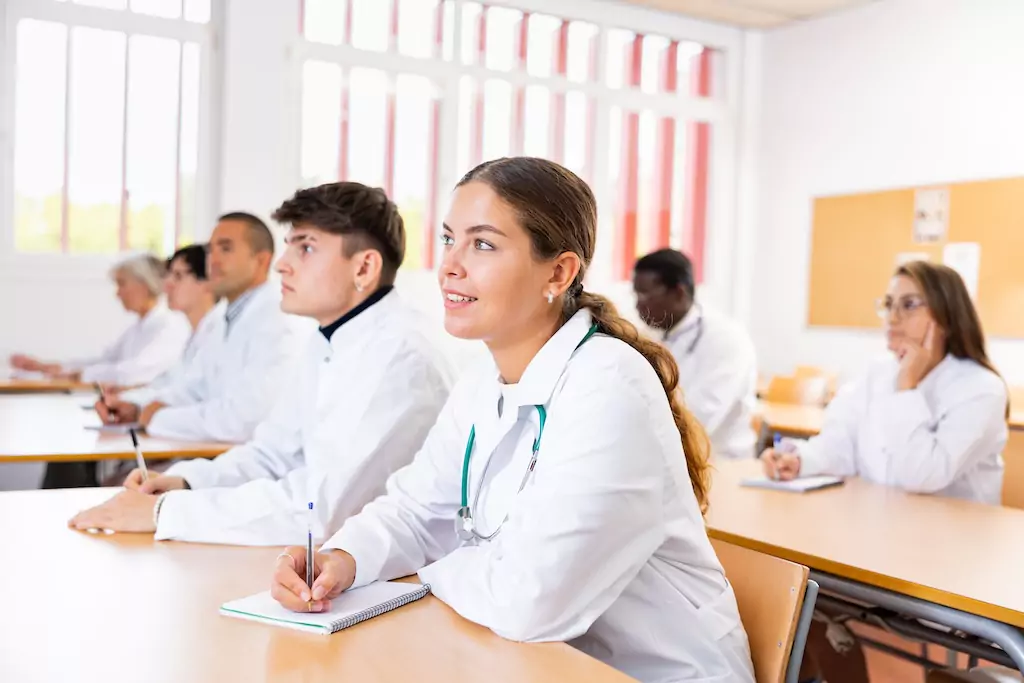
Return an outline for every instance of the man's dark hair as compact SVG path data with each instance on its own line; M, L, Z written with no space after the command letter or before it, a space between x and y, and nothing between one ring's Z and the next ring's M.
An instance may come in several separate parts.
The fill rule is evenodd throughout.
M206 246L193 244L178 249L168 260L168 268L176 259L181 259L188 269L198 280L203 281L207 279L206 264Z
M238 221L247 225L247 238L253 253L268 252L272 255L275 251L274 238L268 226L259 218L252 214L244 212L229 212L219 217L218 221Z
M692 299L695 289L693 267L689 258L681 252L673 249L666 248L658 250L640 258L636 263L634 270L654 273L662 284L670 289L682 286Z
M403 262L405 250L405 232L403 220L396 206L380 188L372 188L359 183L346 181L326 184L297 191L294 196L283 203L273 214L274 220L296 227L307 226L345 237L345 256L350 257L358 251L370 248L378 251L382 258L381 285L393 284L398 268Z

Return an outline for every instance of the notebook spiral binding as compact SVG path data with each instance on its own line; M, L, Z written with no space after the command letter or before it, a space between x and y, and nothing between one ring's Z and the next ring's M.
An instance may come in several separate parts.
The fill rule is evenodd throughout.
M420 599L430 593L430 584L424 584L414 592L404 595L358 613L330 622L330 632L333 633L348 628L366 620L371 619Z

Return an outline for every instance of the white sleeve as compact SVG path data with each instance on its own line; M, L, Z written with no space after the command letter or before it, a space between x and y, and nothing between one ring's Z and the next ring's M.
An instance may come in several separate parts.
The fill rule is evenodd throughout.
M822 474L848 477L857 475L856 455L857 451L857 431L859 422L864 418L862 407L865 403L869 385L867 377L863 377L838 392L825 411L822 427L818 435L802 443L798 447L801 463L799 474L803 476L812 476Z
M579 378L571 391L563 390L558 402L572 411L551 410L533 482L517 496L507 521L495 541L483 546L463 546L418 573L434 594L466 618L484 625L505 638L518 641L568 641L584 634L614 602L666 538L663 514L669 467L651 414L668 413L667 405L652 404L629 382L616 382L610 392L606 372ZM702 524L693 533L705 534Z
M161 392L157 399L170 404L155 413L147 429L148 434L162 438L198 441L246 442L251 436L257 424L266 417L277 393L290 376L294 368L290 336L284 333L280 325L271 330L256 330L246 348L245 371L224 379L225 385L215 398L208 398L209 390L200 389L206 378L190 371L188 379L165 392Z
M709 434L714 433L739 403L753 398L756 390L756 366L753 349L737 336L741 332L729 331L730 336L713 345L709 345L707 353L700 359L703 366L682 389L685 403Z
M302 434L301 429L302 417L298 390L287 390L277 403L268 418L259 424L252 439L243 445L237 446L213 459L197 458L172 465L164 474L183 477L192 489L205 489L217 487L235 487L257 479L277 479L283 477L301 463ZM300 383L295 382L287 385L297 387Z
M895 393L882 399L882 405L871 411L871 427L883 435L884 451L888 464L888 479L894 485L911 492L932 493L945 489L979 460L1003 449L1008 435L1005 416L1006 392L976 392L962 397L956 404L939 414L930 407L921 391L916 389Z
M355 558L357 570L354 587L409 575L453 550L459 542L454 532L455 515L460 505L462 455L472 422L461 416L460 408L471 403L472 383L466 379L456 386L412 463L398 471L388 479L385 494L367 505L359 514L347 520L338 532L324 544L324 549L337 548L346 550Z
M244 474L252 478L236 488L190 491L164 500L156 539L172 538L187 541L268 545L298 543L307 533L307 502L314 502L314 536L319 543L382 492L387 476L409 463L434 421L446 394L445 385L431 364L418 358L408 362L395 362L391 355L386 359L377 359L377 371L365 375L367 391L344 391L331 411L338 420L330 428L330 445L316 457L301 451L301 423L305 410L294 411L290 456L244 460L248 446L231 452L237 465L250 465Z
M115 354L113 347L105 353L102 360L82 367L82 380L86 382L97 381L126 386L149 382L180 361L189 333L188 323L183 319L171 318L159 328L146 330L147 338L141 340L140 346L132 356L126 357L121 350L124 339L119 340Z

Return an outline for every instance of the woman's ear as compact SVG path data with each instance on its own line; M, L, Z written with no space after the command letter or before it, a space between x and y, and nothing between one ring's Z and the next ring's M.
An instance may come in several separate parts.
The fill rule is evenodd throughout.
M553 268L549 283L556 292L560 295L567 291L576 278L580 271L582 265L579 256L572 252L564 252L553 260Z

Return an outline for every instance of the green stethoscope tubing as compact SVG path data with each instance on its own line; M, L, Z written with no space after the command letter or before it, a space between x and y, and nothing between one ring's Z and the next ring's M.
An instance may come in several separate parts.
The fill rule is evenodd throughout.
M469 468L475 444L475 423L471 428L465 449L461 483L461 510L469 510ZM531 462L527 474L533 470L540 447L547 416L546 410L543 405L535 405L539 419L538 434L533 443ZM594 323L575 349L578 349L598 331L598 324ZM525 477L523 483L525 486Z

